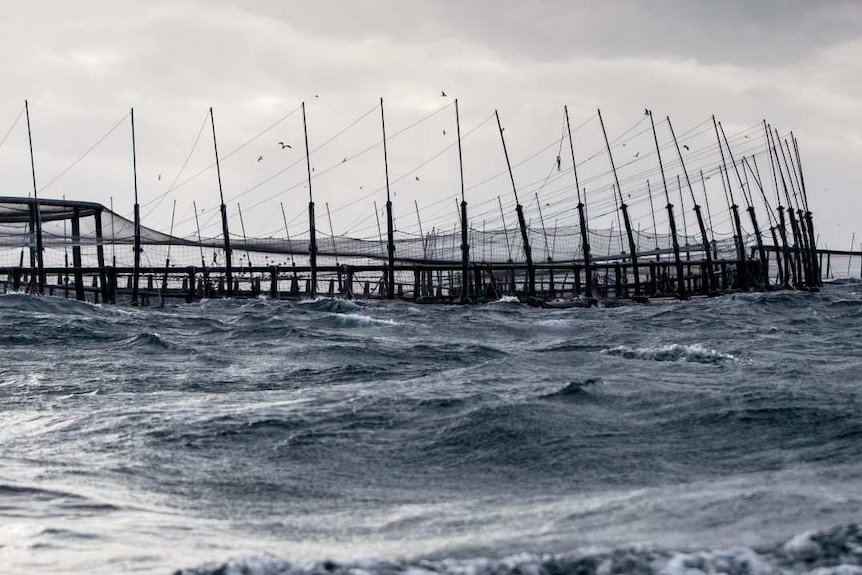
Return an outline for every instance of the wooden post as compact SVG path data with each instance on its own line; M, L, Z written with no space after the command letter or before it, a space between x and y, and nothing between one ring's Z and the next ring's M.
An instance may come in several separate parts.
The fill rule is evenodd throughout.
M72 226L73 246L72 250L73 254L73 260L75 288L76 299L83 302L85 295L83 281L81 252L80 241L80 208L74 206L73 211Z
M191 303L195 300L196 292L196 284L195 280L196 272L195 268L192 266L187 267L187 284L186 303Z
M107 303L116 304L117 280L116 268L112 266L106 268L106 294L104 300Z
M99 283L103 301L107 303L109 301L108 297L107 280L105 268L105 263L103 242L102 219L102 210L100 209L94 213L96 239L97 245L97 263L99 270Z
M279 266L271 266L270 271L270 299L279 299L278 283L279 271Z

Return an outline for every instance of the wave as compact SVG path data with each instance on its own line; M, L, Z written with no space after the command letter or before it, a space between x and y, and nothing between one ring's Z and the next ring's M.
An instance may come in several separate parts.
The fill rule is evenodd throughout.
M862 575L862 531L855 523L799 534L782 544L767 549L755 549L743 546L712 550L692 551L672 550L646 544L623 546L607 549L596 548L557 554L536 554L526 553L499 558L388 560L293 562L275 557L251 557L174 571L174 575L222 575L231 574L254 575L355 575L359 573L368 575L599 575L632 573L639 575L698 575L711 574L746 575L798 575L804 573L820 575Z
M740 360L732 354L725 353L706 347L701 344L667 344L661 346L638 348L634 348L623 345L601 351L605 354L630 359L634 359L658 361L687 362L710 364L710 363L735 362Z
M595 378L591 378L583 381L574 381L570 382L560 389L542 396L544 398L556 398L581 397L589 394L589 389L601 384L603 380Z
M334 315L339 322L352 327L359 326L361 327L373 325L382 325L397 326L403 324L391 319L379 319L369 316L353 313L339 313Z

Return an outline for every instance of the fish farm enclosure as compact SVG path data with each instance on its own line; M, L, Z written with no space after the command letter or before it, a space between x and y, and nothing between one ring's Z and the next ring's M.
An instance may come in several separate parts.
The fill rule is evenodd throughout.
M510 190L480 203L481 216L473 215L465 193L458 100L441 109L454 108L461 190L429 202L456 202L446 224L437 219L431 230L424 230L419 203L414 202L418 232L396 226L390 184L382 99L379 104L386 183L386 210L375 207L376 233L362 235L340 234L322 231L322 215L314 200L304 103L302 107L308 198L307 228L290 233L282 205L283 235L248 236L237 204L241 234L223 196L214 118L209 110L219 185L221 234L202 235L195 205L196 233L181 237L173 234L174 222L143 225L137 194L137 171L133 172L135 196L132 216L125 216L100 203L41 197L35 185L29 197L0 197L0 290L45 294L95 302L145 305L219 297L313 298L322 295L350 298L381 298L446 303L483 302L513 295L532 305L576 306L614 300L646 301L650 298L708 296L736 290L817 289L832 274L832 257L853 257L853 252L818 249L797 138L781 134L764 121L728 137L714 117L677 138L668 117L662 143L650 109L633 127L611 142L600 111L593 117L600 125L605 148L578 162L567 108L562 134L546 179L518 187L499 115L494 113ZM632 156L622 148L641 136L654 143L651 151ZM589 177L589 192L577 172L601 157L607 166ZM709 178L721 182L719 201L706 191ZM630 173L621 179L614 150ZM553 195L555 213L542 214L551 206L548 196ZM134 151L134 115L131 111L132 141ZM519 195L535 197L523 204ZM558 185L549 193L549 180Z

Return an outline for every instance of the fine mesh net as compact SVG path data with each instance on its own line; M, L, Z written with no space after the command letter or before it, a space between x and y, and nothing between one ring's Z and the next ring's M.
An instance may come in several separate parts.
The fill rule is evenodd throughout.
M134 223L99 204L61 200L41 199L38 203L28 198L0 197L0 267L26 266L25 255L35 250L36 236L31 218L37 214L41 222L44 266L50 268L68 265L72 247L80 247L83 267L97 264L97 247L101 244L107 265L131 266L133 261ZM169 258L171 266L224 266L224 240L220 237L196 239L180 238L141 226L142 266L163 267ZM284 265L307 265L310 249L308 238L243 238L231 234L233 265L237 267ZM456 264L461 262L462 254L460 229L447 233L434 232L421 236L396 231L394 241L396 262L402 264ZM386 237L374 240L328 235L317 230L317 248L320 265L378 263L389 260ZM491 264L525 262L524 240L519 229L490 230L468 228L468 239L471 261ZM527 228L527 237L534 261L575 262L584 259L582 233L577 225L550 230ZM628 259L629 244L627 236L619 230L589 229L588 234L592 258L596 261ZM649 257L672 253L672 235L632 231L638 257ZM735 258L733 238L722 238L710 244L718 258ZM703 243L700 237L679 235L678 240L683 252L690 254L703 253ZM752 236L743 239L750 246Z

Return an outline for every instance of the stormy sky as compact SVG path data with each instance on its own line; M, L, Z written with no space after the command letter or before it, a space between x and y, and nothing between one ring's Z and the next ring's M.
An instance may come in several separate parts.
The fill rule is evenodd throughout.
M460 192L452 99L459 98L467 201L474 207L472 225L500 226L496 195L510 210L513 200L493 111L498 110L525 205L537 193L548 218L566 224L576 202L573 181L543 186L561 148L562 107L568 105L579 158L597 165L589 185L598 190L611 185L606 157L593 157L604 144L595 116L599 107L612 141L630 128L642 132L644 107L652 109L658 121L670 115L677 133L687 133L715 114L730 133L761 138L756 125L764 118L799 140L808 191L823 245L846 248L854 231L862 234L858 163L862 155L862 3L851 0L684 1L430 0L279 1L275 0L65 1L6 2L0 28L0 139L0 171L4 195L26 195L32 191L23 101L29 99L39 195L113 203L119 213L130 213L133 195L129 109L135 107L138 183L145 225L167 231L175 199L178 235L194 233L192 201L197 202L205 235L217 235L218 188L207 109L214 108L224 192L236 231L236 204L241 204L248 235L274 235L284 230L278 203L283 202L294 235L304 234L307 199L300 102L306 101L318 215L330 205L334 232L375 237L374 205L386 203L378 99L384 97L393 195L400 231L417 229L416 205L425 227L450 228L457 219L453 205ZM652 169L648 133L614 148L621 164L638 159L628 171ZM328 231L328 218L317 224Z

